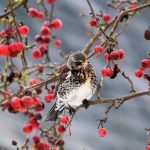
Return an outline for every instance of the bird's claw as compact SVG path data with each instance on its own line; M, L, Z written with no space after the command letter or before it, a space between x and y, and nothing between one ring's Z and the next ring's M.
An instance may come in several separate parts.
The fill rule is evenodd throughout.
M89 101L86 99L85 98L82 102L83 105L86 110L89 106Z
M75 109L70 106L69 109L69 114L72 115L75 113Z

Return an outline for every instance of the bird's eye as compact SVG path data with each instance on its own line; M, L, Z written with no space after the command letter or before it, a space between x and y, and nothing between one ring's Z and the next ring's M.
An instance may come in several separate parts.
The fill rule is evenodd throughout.
M76 65L81 65L83 63L81 62L76 62Z

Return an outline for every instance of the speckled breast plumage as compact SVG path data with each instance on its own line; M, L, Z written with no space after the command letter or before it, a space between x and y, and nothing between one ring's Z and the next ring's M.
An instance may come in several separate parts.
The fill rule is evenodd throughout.
M84 99L89 99L94 93L97 87L96 73L95 72L91 64L88 61L88 64L85 69L81 68L80 70L76 70L70 71L62 78L61 83L60 83L56 92L56 98L55 98L57 102L56 103L56 107L57 111L58 109L60 110L66 106L70 105L71 107L75 107L80 105Z

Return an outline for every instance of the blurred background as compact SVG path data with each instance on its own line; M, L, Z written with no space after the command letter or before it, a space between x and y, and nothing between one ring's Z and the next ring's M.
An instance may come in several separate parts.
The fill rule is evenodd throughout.
M103 104L89 107L87 110L83 109L80 110L75 117L72 123L71 130L72 134L70 137L68 132L66 132L64 137L65 141L65 150L144 150L147 142L147 137L144 127L150 127L150 99L147 95L143 97L137 98L138 100L129 101L122 105L119 110L112 109L105 127L108 131L108 135L104 138L100 138L97 132L98 122L95 120L102 118L106 108L108 105ZM63 23L63 27L61 31L54 32L62 41L61 50L65 53L71 51L82 50L85 45L90 39L86 32L95 32L89 25L89 17L80 17L80 12L88 16L89 10L86 0L58 0L55 9L55 16L61 19ZM150 23L150 14L149 7L136 15L129 25L128 28L124 34L118 37L119 47L125 50L126 53L124 62L119 62L120 68L125 71L128 76L134 81L134 86L137 91L144 90L148 88L147 82L143 79L137 79L134 75L135 68L138 68L140 60L146 57L146 53L149 49L150 43L144 39L144 32L148 27ZM19 144L23 144L25 137L22 131L22 126L27 118L20 114L11 114L7 112L0 112L0 146L6 150L12 150L16 149L11 144L11 140L16 140ZM112 80L107 78L104 82L101 92L101 97L114 97L129 94L130 86L127 80L126 80L119 75L116 79ZM18 20L24 20L24 23L30 27L30 32L29 43L32 43L35 35L39 33L43 21L41 21L28 17L24 9L20 8L17 12ZM92 0L92 4L96 12L108 12L115 16L116 12L112 9L106 7L106 0ZM90 59L91 63L93 64L98 76L98 80L100 80L100 70L106 65L102 55L97 58L94 57ZM52 46L51 43L50 54L51 60L61 62L61 58L59 55L59 49ZM28 62L33 63L40 63L43 61L33 61L31 58L31 51L27 52L28 58ZM6 0L0 0L0 14L2 14ZM45 115L52 105L47 104L45 110L41 113ZM29 7L35 7L35 1L31 0ZM16 58L16 63L19 65L20 60ZM0 57L0 64L2 64L4 60ZM51 123L43 123L43 126L47 126ZM40 6L36 7L42 10ZM50 5L46 6L50 8Z

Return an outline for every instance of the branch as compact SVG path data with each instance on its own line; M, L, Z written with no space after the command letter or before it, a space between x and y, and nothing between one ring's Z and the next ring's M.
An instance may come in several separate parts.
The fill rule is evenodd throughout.
M112 36L118 25L120 21L120 20L122 17L123 16L128 13L134 11L135 11L148 7L150 7L150 3L146 3L148 4L145 4L136 8L132 9L128 9L125 11L121 12L119 16L117 17L115 22L110 33L110 36Z
M23 5L24 5L29 1L27 0L23 0L22 2L14 7L13 6L13 10L15 10L22 6ZM7 16L8 15L12 12L12 10L8 10L8 11L1 15L0 14L0 19Z
M89 106L103 103L114 103L114 101L117 105L117 103L121 103L132 99L138 97L142 96L147 95L149 96L150 94L150 90L146 90L146 91L137 92L129 95L113 98L101 98L94 100L89 101ZM82 107L84 106L82 105L81 105L75 110L77 111Z

